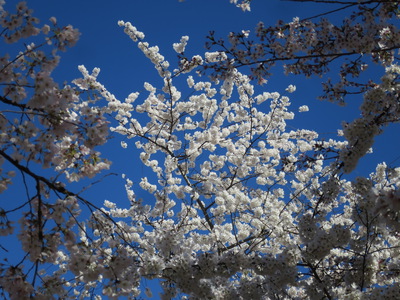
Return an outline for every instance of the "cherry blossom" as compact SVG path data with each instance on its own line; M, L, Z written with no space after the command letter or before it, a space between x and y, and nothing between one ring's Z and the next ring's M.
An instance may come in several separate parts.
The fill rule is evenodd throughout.
M227 59L213 61L205 66L203 72L212 70L212 77L220 79L228 76L232 68L248 68L252 78L262 85L272 73L271 71L276 65L282 63L285 74L302 74L308 77L317 76L324 78L320 99L335 102L344 106L349 95L364 94L364 102L361 107L362 117L344 125L345 136L349 142L348 150L341 155L344 172L349 173L357 166L358 160L366 154L374 142L374 138L382 132L386 126L399 121L397 94L397 54L400 43L400 32L398 28L398 1L380 1L382 0L346 2L339 1L289 0L295 2L310 2L336 4L337 8L317 16L312 16L302 20L295 16L291 22L278 21L275 26L266 26L263 22L258 23L252 34L241 32L229 34L227 41L216 38L213 32L208 36L207 48L223 53ZM370 64L379 64L382 68L382 83L362 79ZM325 16L344 11L347 13L342 23L332 23ZM337 83L329 75L336 67L340 69ZM360 130L365 132L359 137ZM376 110L372 114L371 109Z
M43 43L21 45L21 52L14 57L5 54L0 60L2 90L0 117L0 192L4 192L20 177L29 197L9 209L0 208L0 237L18 239L25 256L17 264L4 260L0 262L0 294L6 299L67 299L140 297L142 292L148 297L196 299L393 299L399 294L400 168L381 162L369 176L349 177L360 158L366 154L384 125L398 118L397 78L399 69L390 53L396 29L385 22L395 13L390 2L380 2L376 11L369 11L361 6L360 13L344 23L343 33L324 20L320 24L294 19L292 23L269 28L259 25L258 35L271 40L275 58L291 57L296 61L286 68L293 71L325 72L321 66L311 69L307 59L296 58L298 51L336 51L343 34L356 34L368 29L349 25L358 18L382 18L382 23L370 25L381 51L369 50L372 57L386 67L380 82L365 88L361 116L338 131L338 135L326 140L313 130L294 128L288 124L297 117L291 99L296 99L296 87L290 83L283 92L254 86L252 79L265 74L261 66L246 74L243 66L263 57L266 45L256 45L253 57L239 49L250 37L247 32L230 35L231 49L210 51L187 58L184 50L190 46L188 35L170 46L178 55L178 62L170 63L157 46L146 41L145 34L129 22L119 20L118 24L142 53L154 66L159 81L143 83L142 92L133 91L120 100L100 82L100 68L94 68L90 73L84 65L77 66L82 76L61 87L51 76L61 58L56 54L75 44L80 33L71 26L59 27L55 18L40 27L25 3L18 4L14 15L0 0L3 42L12 43L37 35L43 38ZM119 206L120 199L93 199L85 199L70 183L96 178L110 168L111 162L102 156L97 147L114 141L109 138L110 133L122 138L114 144L152 174L139 179L133 170L127 170L121 179L125 184L127 206ZM142 282L155 279L161 283L162 294L158 295ZM365 46L366 40L360 39L344 47L350 52ZM210 78L198 75L212 66L216 73ZM246 10L251 1L230 1ZM300 105L299 112L306 114L313 103ZM342 81L341 91L354 85ZM324 63L328 55L323 54L316 63ZM286 39L286 48L277 39Z

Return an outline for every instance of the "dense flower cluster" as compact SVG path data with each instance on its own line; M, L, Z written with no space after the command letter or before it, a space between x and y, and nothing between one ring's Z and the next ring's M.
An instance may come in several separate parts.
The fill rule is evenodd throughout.
M120 259L132 260L129 268L119 266L121 272L130 272L130 279L121 273L119 285L110 286L114 295L137 294L141 277L163 279L163 299L169 299L183 293L195 298L230 299L234 298L255 299L281 297L338 298L354 295L369 297L377 294L389 296L398 280L397 273L392 271L399 260L397 240L390 238L397 230L399 169L390 170L383 163L369 179L361 178L352 183L340 178L339 154L346 150L347 143L319 140L316 132L307 130L287 131L286 121L293 118L288 97L275 92L256 94L249 78L234 68L230 76L220 83L197 81L190 75L184 81L191 90L189 98L183 98L176 84L184 72L175 73L165 70L161 75L165 85L159 90L149 83L143 85L149 94L136 106L138 94L123 101L114 100L112 107L119 124L111 129L125 136L141 151L140 157L144 165L152 169L157 178L142 178L139 186L150 194L149 199L136 199L131 180L127 179L127 192L132 206L128 209L121 209L109 200L105 203L107 214L122 220L115 224L98 215L92 226L100 233L93 243L108 245L107 253L118 253ZM147 123L141 122L134 112L147 115ZM123 237L123 244L113 242L115 236ZM158 49L149 47L142 52L154 51L157 56ZM206 53L206 59L220 55ZM132 276L131 268L136 268L136 275ZM290 86L287 91L293 92L296 87ZM180 51L180 45L173 44ZM131 143L128 139L123 146Z
M75 244L75 234L72 230L79 212L76 199L58 179L63 176L69 181L77 181L83 178L94 176L103 170L109 168L110 162L101 158L95 147L105 143L109 132L104 113L96 104L97 100L83 101L80 95L86 91L67 85L61 87L52 79L52 72L59 62L57 52L75 44L79 37L79 31L70 26L58 27L55 18L51 18L51 24L38 29L39 20L32 16L32 12L23 1L16 5L16 13L13 14L3 9L4 2L0 1L1 32L0 36L4 42L0 59L0 84L2 88L0 98L0 191L4 192L15 179L16 174L21 174L29 197L28 201L18 200L13 208L9 205L0 207L0 235L11 235L18 224L9 218L15 210L28 209L18 221L20 228L17 232L23 249L27 254L19 265L10 265L7 260L0 263L1 280L0 285L3 291L7 291L12 299L24 299L35 293L35 285L27 280L22 262L29 261L35 265L60 262L58 251L59 247ZM43 35L42 43L21 43L21 51L14 56L7 54L7 44L12 44L39 34ZM66 292L58 284L50 287L46 292L36 294L39 298ZM59 270L45 278L45 283L58 282L59 276L65 272L65 266ZM51 170L52 177L46 177L35 171L35 165ZM33 179L34 193L28 192L28 184ZM33 282L40 276L37 269ZM58 197L68 197L62 200Z
M399 112L397 69L397 53L400 46L400 32L398 28L399 10L397 1L357 1L346 3L339 1L326 1L328 3L336 3L339 7L329 12L348 11L341 24L332 23L326 17L314 22L315 17L302 20L296 17L289 24L279 20L277 25L267 27L261 21L256 27L253 38L248 32L230 33L228 41L217 39L212 32L208 38L207 47L226 54L227 59L211 61L204 68L213 70L212 77L220 79L229 76L232 68L249 66L252 78L263 84L271 74L271 68L281 61L286 74L302 74L308 77L315 75L322 77L334 69L339 68L339 80L334 84L329 76L323 83L323 94L320 98L344 105L347 95L364 93L364 102L361 108L363 117L345 126L345 135L349 142L349 150L342 155L343 168L347 174L355 168L360 157L364 156L373 143L374 137L382 131L384 126L399 121ZM381 84L370 80L361 79L370 64L377 64L386 68ZM302 2L315 2L324 3L325 1L305 0L291 0Z
M321 139L316 131L290 128L286 123L295 117L288 94L295 92L296 87L290 84L283 93L260 91L252 85L250 76L243 74L225 52L210 52L188 59L183 55L189 39L186 35L172 46L181 59L174 70L157 47L145 42L145 35L130 23L119 21L125 32L153 64L161 80L161 86L146 82L142 94L135 91L120 101L98 81L99 69L95 68L91 73L83 66L78 67L83 76L73 81L74 85L61 88L52 80L51 72L57 64L58 56L41 51L48 46L63 50L65 46L74 44L78 32L67 26L62 29L44 26L42 32L47 38L43 45L31 45L15 58L1 57L1 82L5 84L1 99L0 126L1 191L5 190L16 175L11 168L34 180L34 193L25 204L10 210L0 210L0 235L12 235L14 226L8 217L17 210L26 210L19 220L20 229L17 234L26 256L18 265L0 262L0 294L11 299L67 299L139 297L144 288L142 279L159 279L163 290L161 298L228 299L391 299L400 292L399 212L400 208L400 168L392 168L381 162L370 176L349 180L342 173L351 171L353 162L366 153L388 114L397 115L397 66L389 66L381 83L366 93L362 117L345 127L342 133L348 141ZM127 152L136 147L140 153L136 159L152 171L152 176L141 178L134 184L135 171L123 175L129 206L125 209L106 199L101 208L69 190L67 184L57 181L63 173L69 181L92 177L110 165L94 148L106 142L109 130L125 139L119 144ZM216 80L209 81L196 75L201 63L229 63L229 70ZM30 166L34 163L52 170L55 178L42 177ZM90 219L80 222L79 215L84 204L91 209ZM140 199L136 196L137 188L147 197ZM82 92L90 96L87 101L80 100ZM299 110L306 113L309 107L303 104ZM3 35L11 34L10 24ZM149 298L153 292L147 288L145 292ZM22 263L34 266L27 269Z

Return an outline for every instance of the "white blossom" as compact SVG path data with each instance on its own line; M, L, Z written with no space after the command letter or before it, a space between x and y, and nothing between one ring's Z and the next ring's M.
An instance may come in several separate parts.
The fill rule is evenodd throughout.
M20 47L21 52L15 56L8 54L0 57L0 81L2 85L0 120L0 191L6 195L13 186L22 187L28 198L22 201L18 197L0 209L0 237L17 241L25 256L15 264L5 259L1 266L0 286L2 295L14 299L45 299L52 297L63 299L110 298L154 296L148 281L159 280L163 299L173 299L182 295L182 299L362 299L395 298L399 295L400 168L381 162L369 176L353 176L359 160L371 151L376 136L382 133L384 125L398 119L399 67L388 48L397 48L400 33L390 20L398 16L393 2L384 2L372 9L366 3L340 27L324 19L317 23L297 18L286 24L267 29L260 22L254 37L267 40L269 44L253 42L250 30L229 34L230 47L187 57L183 56L189 36L184 36L172 47L180 56L173 72L158 46L147 43L144 34L129 22L119 21L119 25L153 66L159 79L143 83L142 93L131 91L122 102L99 81L100 68L94 68L90 73L83 64L79 66L80 77L61 87L51 74L59 62L57 52L75 44L80 33L70 25L58 27L55 17L39 29L36 20L24 1L17 5L15 15L6 11L4 1L0 1L2 35L4 41ZM360 115L337 131L340 139L297 127L291 99L284 94L296 91L292 84L282 93L254 86L253 79L263 84L268 60L254 65L267 54L286 61L286 72L313 74L336 53L363 55L353 62L354 70L344 63L340 68L343 81L336 84L326 83L325 89L335 97L344 95L347 87L357 88L357 84L346 81L347 72L364 72L366 64L357 64L369 53L374 61L385 66L381 83L365 83ZM110 162L99 151L106 142L115 155L122 153L122 184L126 194L121 196L109 175L115 175ZM97 188L100 192L110 188L111 200L94 199L90 191ZM217 75L198 77L211 66L219 67ZM250 1L230 0L244 10L250 10ZM19 42L21 38L29 39L37 35L34 40L43 39L42 43ZM299 103L299 112L309 111L308 106ZM308 65L307 55L314 57L313 66ZM7 243L2 243L0 251L7 250ZM128 138L135 146L128 149ZM241 67L251 65L251 71Z

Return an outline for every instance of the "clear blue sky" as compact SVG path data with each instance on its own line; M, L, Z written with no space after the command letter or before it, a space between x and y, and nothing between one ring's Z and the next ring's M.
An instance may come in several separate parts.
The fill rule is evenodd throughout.
M27 0L28 6L36 12L33 14L45 22L52 16L56 17L59 25L72 25L82 32L81 38L77 45L61 55L61 63L54 74L58 82L69 81L80 76L76 66L83 64L90 70L95 67L101 67L99 80L122 101L129 93L143 90L143 83L147 81L159 87L160 80L153 66L117 24L118 20L128 21L146 34L146 40L152 45L159 45L161 52L174 67L176 56L171 44L179 41L182 35L187 35L191 38L186 49L189 54L204 54L205 37L210 30L216 30L217 36L226 37L230 31L253 30L259 20L268 25L274 25L279 18L289 22L295 16L302 18L312 16L327 10L329 6L274 0L253 0L252 11L244 13L226 0L187 0L183 3L176 0L116 0L112 1L98 0L71 0L67 1L53 0ZM275 75L263 89L270 92L283 92L288 85L294 83L298 90L290 96L295 113L300 105L306 104L311 108L309 113L296 114L296 120L291 126L308 129L315 129L328 139L340 126L342 120L350 121L358 117L357 107L360 102L356 100L346 108L341 108L329 103L321 103L315 99L321 91L320 79L306 79L302 77L290 78L282 75L282 69L276 68ZM393 126L375 143L375 153L362 161L362 165L355 171L355 175L368 175L375 167L378 162L385 161L389 163L397 159L395 166L400 164L398 149L400 145L399 126ZM125 173L130 177L143 177L149 174L144 167L139 166L140 160L129 151L121 149L118 142L113 143L101 150L114 161L112 172ZM104 199L127 205L123 184L121 177L107 179L108 185L95 187L85 195L95 200L96 204L101 205Z

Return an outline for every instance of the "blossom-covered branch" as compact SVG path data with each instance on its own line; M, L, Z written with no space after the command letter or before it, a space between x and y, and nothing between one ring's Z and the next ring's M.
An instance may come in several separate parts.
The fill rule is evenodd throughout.
M324 18L314 21L318 16L301 20L296 17L289 24L279 20L276 26L266 26L261 22L256 26L254 38L249 32L230 33L228 41L216 38L213 32L208 36L207 48L216 50L227 57L223 60L211 61L203 67L205 72L211 69L211 77L218 79L228 76L232 68L249 68L251 78L256 79L258 83L264 83L271 74L271 69L278 63L282 62L285 74L292 74L323 77L331 72L333 68L339 67L339 80L335 84L329 76L322 84L322 94L319 99L335 102L344 106L348 95L364 94L364 103L361 107L362 117L345 125L344 130L349 146L342 156L344 172L348 173L355 169L360 158L364 156L373 145L374 137L382 132L384 127L400 120L397 82L398 58L396 54L400 46L400 32L398 28L398 2L377 0L353 2L343 1L319 1L311 0L299 2L311 2L336 4L340 7L329 12L348 11L341 22L332 23L329 19ZM371 63L383 66L382 84L376 78L367 80L361 79Z
M13 181L26 190L26 199L7 207L0 202L0 233L4 239L17 239L24 254L20 261L3 260L0 264L0 295L6 299L65 299L139 297L143 291L150 298L153 292L142 282L156 279L162 287L161 299L185 298L200 299L361 299L392 298L400 293L400 192L400 170L381 162L370 175L353 179L346 175L370 146L383 125L394 121L398 113L398 67L393 63L396 57L381 54L394 45L389 37L380 54L371 47L369 55L387 67L382 82L366 89L362 117L345 126L343 135L325 139L313 130L289 127L287 123L296 117L289 96L296 98L296 86L290 85L281 92L261 90L253 85L254 72L245 75L246 56L255 49L246 32L231 36L232 48L210 39L225 50L202 53L189 58L185 52L190 37L184 36L172 46L180 60L172 65L160 52L159 47L150 45L142 32L129 22L119 21L118 24L154 66L157 79L144 83L142 93L133 91L121 101L98 80L100 69L95 67L91 73L82 64L78 68L83 76L60 88L51 75L59 59L56 52L74 44L79 34L72 26L58 27L55 19L38 30L25 3L17 5L17 15L2 12L3 37L9 43L37 34L44 37L46 43L26 46L14 59L4 55L0 61L2 93L0 97L0 181L1 192L6 192ZM281 38L292 40L285 51L279 53L278 36L262 26L258 36L277 43L265 46L277 60L293 53L294 64L306 68L308 60L317 58L315 72L325 72L322 65L336 59L335 54L358 52L352 48L346 52L339 51L338 40L345 33L328 25L327 41L322 33L315 33L307 47L295 43L323 25L295 19L292 23L275 27L283 29ZM135 170L124 169L126 199L103 200L103 207L70 188L70 183L94 177L110 167L111 162L102 158L96 147L106 144L122 148L126 156L150 171L145 177ZM199 76L203 67L214 67L213 80ZM121 138L116 145L108 137L110 132ZM309 106L301 105L298 113L307 113ZM379 1L378 6L390 7L390 3ZM17 219L21 229L13 231ZM85 188L102 188L92 183ZM2 241L0 250L9 250ZM383 43L383 36L373 37Z

